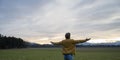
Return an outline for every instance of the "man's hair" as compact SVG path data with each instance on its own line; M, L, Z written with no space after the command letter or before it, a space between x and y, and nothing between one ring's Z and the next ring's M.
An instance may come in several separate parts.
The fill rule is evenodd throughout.
M69 32L65 34L65 38L68 39L70 39L70 33Z

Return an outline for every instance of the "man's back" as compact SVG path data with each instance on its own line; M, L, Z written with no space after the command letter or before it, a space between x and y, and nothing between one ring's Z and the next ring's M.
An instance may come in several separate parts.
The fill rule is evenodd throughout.
M66 39L61 41L61 45L63 46L63 54L75 54L75 41L72 39Z

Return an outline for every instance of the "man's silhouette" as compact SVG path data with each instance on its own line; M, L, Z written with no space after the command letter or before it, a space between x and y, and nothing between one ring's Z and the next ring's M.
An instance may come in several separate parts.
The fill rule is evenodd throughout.
M70 39L70 33L66 33L65 36L66 39L59 42L50 42L53 44L58 45L62 45L63 46L62 50L64 50L62 52L64 56L64 60L73 60L73 55L75 55L75 49L76 49L75 45L78 43L82 43L87 41L91 39L89 38L87 38L82 40L78 40Z

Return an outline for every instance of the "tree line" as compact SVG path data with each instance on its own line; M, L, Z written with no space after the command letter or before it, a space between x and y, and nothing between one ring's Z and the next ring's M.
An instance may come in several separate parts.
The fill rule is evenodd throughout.
M9 36L5 36L1 34L0 35L0 49L5 49L18 48L43 48L48 47L46 48L50 47L48 48L57 47L62 47L58 45L56 45L46 44L42 45L35 43L28 42L23 40L23 39L12 36L13 37ZM76 45L76 47L120 47L120 41L116 41L118 42L114 44L112 43L113 44L108 43L102 44L104 43L98 44L88 44L86 45L82 44L78 45L80 44Z
M5 35L0 34L0 49L4 49L17 48L25 48L26 47L26 43L23 39L12 36L13 37L7 36L3 36Z

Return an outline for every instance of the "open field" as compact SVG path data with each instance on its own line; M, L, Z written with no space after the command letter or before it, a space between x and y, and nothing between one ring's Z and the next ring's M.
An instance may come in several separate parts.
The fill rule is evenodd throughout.
M30 48L28 49L14 49L0 50L0 60L63 60L63 56L61 52L61 49L59 48ZM74 56L74 60L120 60L120 48L77 48L76 55Z

